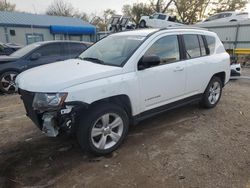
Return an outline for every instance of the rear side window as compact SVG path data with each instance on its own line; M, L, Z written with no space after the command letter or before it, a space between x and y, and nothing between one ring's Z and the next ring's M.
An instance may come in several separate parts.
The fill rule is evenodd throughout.
M38 53L43 57L55 56L58 55L59 57L61 50L61 46L59 44L55 43L56 44L48 44L44 46L43 46L36 51L35 53Z
M215 37L209 36L205 36L207 43L208 50L209 54L213 54L215 51Z
M186 55L187 59L189 59L199 57L201 56L200 45L198 40L198 36L193 34L186 34L188 35L183 35L183 37L185 45L186 51Z

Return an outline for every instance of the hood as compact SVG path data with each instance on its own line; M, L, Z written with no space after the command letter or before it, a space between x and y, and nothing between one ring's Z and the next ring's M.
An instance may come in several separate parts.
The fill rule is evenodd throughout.
M88 61L84 61L79 59L71 59L64 61L58 62L30 69L18 75L16 79L17 86L21 89L33 92L58 92L66 88L79 84L99 79L108 77L119 74L123 71L121 67L119 67L97 64Z
M19 57L7 56L0 56L0 63L7 62L16 61L18 58Z

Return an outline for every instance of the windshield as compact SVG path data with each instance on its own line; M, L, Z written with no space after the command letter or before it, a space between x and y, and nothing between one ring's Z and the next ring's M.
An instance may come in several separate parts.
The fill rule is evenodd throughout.
M129 35L125 36L111 35L101 40L92 46L90 47L79 56L80 59L86 60L97 63L114 66L123 66L125 62L126 62L136 49L142 42L145 37L139 36L133 36Z
M10 56L17 57L22 57L30 52L36 48L40 46L41 45L37 43L33 43L33 44L28 45L18 50L10 55Z

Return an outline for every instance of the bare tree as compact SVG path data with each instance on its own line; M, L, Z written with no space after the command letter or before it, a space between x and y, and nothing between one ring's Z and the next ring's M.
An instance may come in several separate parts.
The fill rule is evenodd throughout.
M101 15L98 16L97 14L93 13L91 15L92 19L91 19L90 23L97 26L98 27L100 31L105 31L107 28L109 19L114 15L116 14L116 11L111 9L107 9L103 11Z
M192 24L212 14L219 12L228 11L232 11L244 9L245 5L246 7L247 0L188 0L190 1L184 0L174 0L174 3L177 14L180 20L184 23L188 24Z
M213 4L213 8L212 11L216 13L226 11L227 11L244 10L246 7L247 2L248 4L248 0L216 0L211 4Z
M75 11L72 5L72 4L65 2L67 1L61 0L54 0L54 1L48 8L46 12L46 14L51 15L58 16L62 16L73 17L75 13Z
M174 0L155 0L157 1L153 0L150 0L150 4L154 11L160 13L164 13L169 9L172 4L173 4Z
M190 1L182 0L174 0L174 3L175 7L178 17L181 21L182 22L188 24L192 24L203 18L207 8L211 0L188 0Z
M15 10L16 5L14 4L10 4L12 3L7 2L7 0L0 0L0 11L15 11Z
M139 24L139 21L142 15L150 15L154 12L153 8L149 5L144 3L135 3L131 6L132 5L124 5L122 11L123 9L123 14L125 14L127 16L131 17L132 21L136 23L137 24Z

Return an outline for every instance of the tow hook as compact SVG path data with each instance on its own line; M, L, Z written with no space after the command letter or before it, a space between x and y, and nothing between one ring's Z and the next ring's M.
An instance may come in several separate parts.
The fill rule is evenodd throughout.
M42 131L47 135L45 136L52 137L56 137L59 133L59 128L56 124L55 118L55 114L53 113L45 113L42 118L43 120L43 126Z

